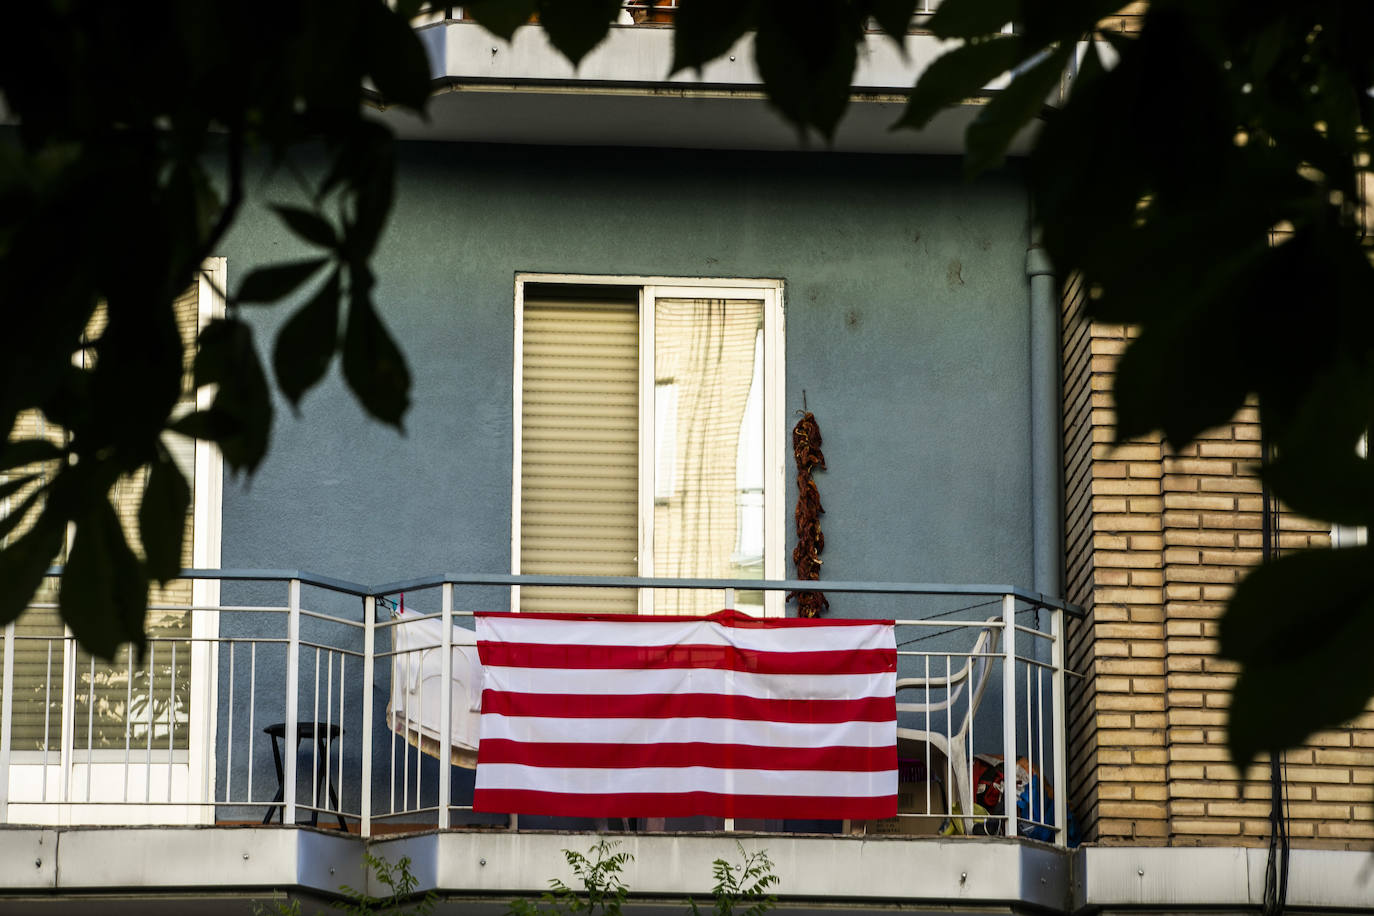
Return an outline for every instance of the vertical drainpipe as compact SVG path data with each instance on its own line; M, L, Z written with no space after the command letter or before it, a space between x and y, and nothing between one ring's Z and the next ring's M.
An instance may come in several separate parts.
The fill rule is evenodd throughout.
M1055 279L1048 257L1040 243L1040 234L1032 213L1026 262L1029 291L1030 325L1030 363L1031 493L1033 560L1033 590L1049 596L1063 597L1063 496L1061 430L1061 356L1060 310Z

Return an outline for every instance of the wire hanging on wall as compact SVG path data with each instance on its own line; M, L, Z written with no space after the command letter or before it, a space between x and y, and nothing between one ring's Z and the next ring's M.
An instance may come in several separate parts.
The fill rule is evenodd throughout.
M1282 916L1286 906L1290 854L1286 784L1286 763L1282 749L1275 749L1271 751L1269 779L1271 799L1270 822L1270 834L1261 913L1265 916ZM1281 506L1261 476L1262 526L1262 551L1264 563L1276 560L1280 555L1280 537ZM1273 450L1266 434L1261 409L1261 450L1263 462L1267 465L1273 458Z

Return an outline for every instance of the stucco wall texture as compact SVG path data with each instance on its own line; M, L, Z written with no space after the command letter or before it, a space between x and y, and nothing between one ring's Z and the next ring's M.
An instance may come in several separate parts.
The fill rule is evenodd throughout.
M787 424L794 423L804 400L820 422L829 471L817 474L825 515L824 579L1031 584L1031 542L1025 189L1012 172L965 184L956 159L846 156L821 152L770 154L409 144L402 147L395 213L375 258L377 300L414 373L413 401L403 437L362 415L335 366L295 416L280 402L269 456L252 479L225 482L223 563L227 567L303 568L368 583L442 572L510 571L514 279L517 271L704 278L761 277L785 280ZM252 267L307 255L263 204L302 201L300 188L279 170L260 192L225 247L232 291ZM250 311L264 356L293 305ZM834 596L836 614L873 615L866 599ZM787 440L788 529L795 495Z

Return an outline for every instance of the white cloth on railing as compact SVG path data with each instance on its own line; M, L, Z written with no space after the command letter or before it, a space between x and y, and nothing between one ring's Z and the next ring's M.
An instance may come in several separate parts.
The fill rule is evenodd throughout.
M424 753L442 759L440 719L442 695L442 619L416 619L413 613L399 612L391 628L393 646L391 695L387 710L387 723L390 728ZM452 630L451 727L451 763L474 769L479 739L482 674L474 631L455 626Z

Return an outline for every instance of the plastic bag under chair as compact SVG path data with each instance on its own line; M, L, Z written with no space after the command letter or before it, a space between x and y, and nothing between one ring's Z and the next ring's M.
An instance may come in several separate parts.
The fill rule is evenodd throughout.
M392 688L387 710L387 723L391 730L422 752L437 759L443 758L440 726L442 678L442 619L414 619L416 614L400 611L391 630L395 654L392 659ZM451 638L452 666L451 689L451 764L475 769L479 737L482 673L474 631L454 626Z

